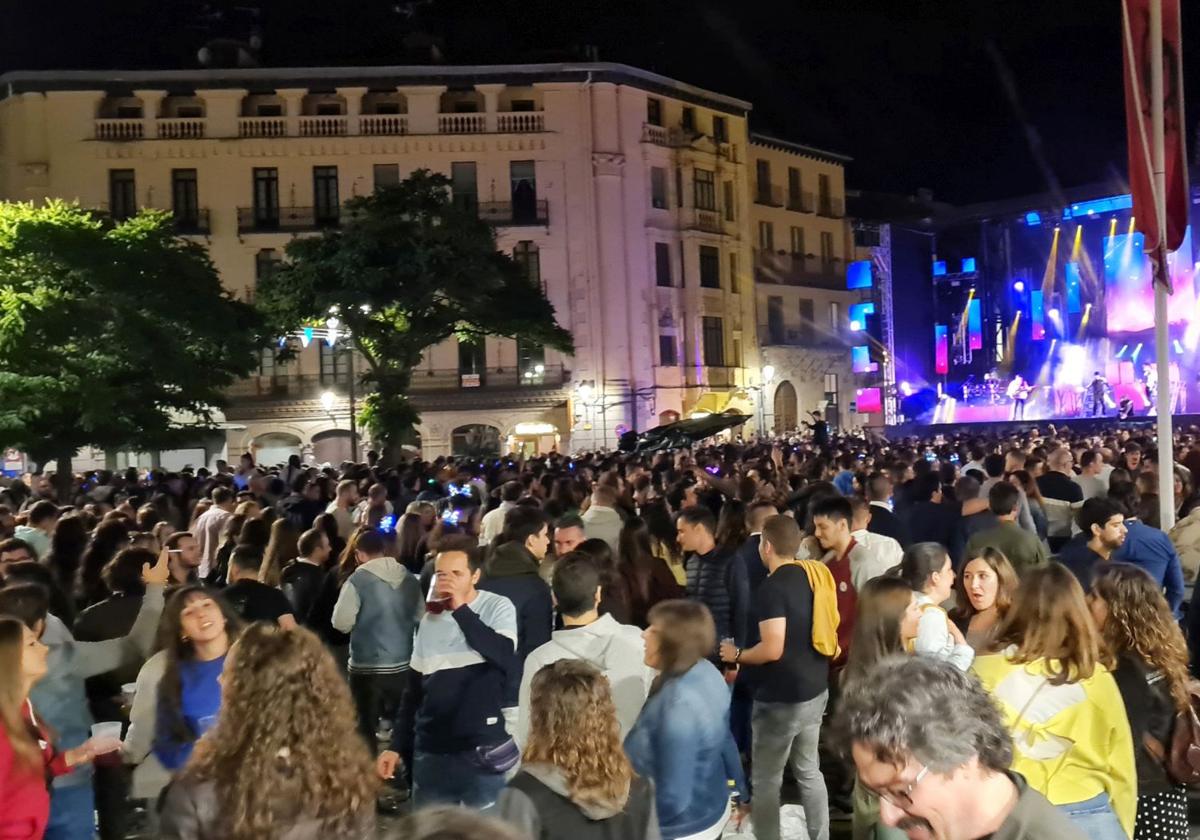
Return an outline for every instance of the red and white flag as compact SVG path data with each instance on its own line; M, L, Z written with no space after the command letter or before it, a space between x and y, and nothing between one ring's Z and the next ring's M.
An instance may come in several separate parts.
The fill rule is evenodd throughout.
M1145 251L1156 259L1159 255L1160 237L1165 226L1165 248L1169 251L1177 250L1183 239L1188 221L1187 175L1184 118L1180 0L1123 0L1123 52L1130 183L1137 226L1145 235ZM1153 128L1151 118L1151 81L1150 8L1156 2L1162 6L1164 136L1165 140L1166 218L1162 223L1157 216L1154 192L1153 157ZM1171 286L1164 269L1154 274Z

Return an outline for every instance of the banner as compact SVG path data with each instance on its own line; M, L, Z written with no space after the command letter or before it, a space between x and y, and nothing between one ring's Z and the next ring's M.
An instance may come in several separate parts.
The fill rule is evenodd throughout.
M1145 232L1145 250L1155 258L1160 244L1160 221L1157 216L1154 198L1153 153L1153 130L1151 118L1151 82L1150 7L1156 3L1161 3L1163 30L1163 104L1165 151L1166 199L1165 242L1166 250L1175 251L1182 242L1187 224L1188 203L1186 157L1184 126L1180 0L1123 0L1123 54L1130 183L1138 231ZM1164 270L1154 275L1170 285Z

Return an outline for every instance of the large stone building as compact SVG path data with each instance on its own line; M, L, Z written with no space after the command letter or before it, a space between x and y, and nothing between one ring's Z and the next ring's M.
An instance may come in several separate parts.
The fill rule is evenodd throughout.
M542 285L577 346L573 358L511 339L489 338L480 347L452 341L430 348L413 378L412 397L422 416L419 431L425 456L480 449L573 450L612 446L621 432L699 413L736 409L751 412L762 391L760 340L767 329L769 353L790 342L774 342L771 291L756 303L755 278L788 298L783 308L805 314L797 287L835 295L846 254L841 157L748 134L749 103L627 66L596 63L552 65L10 73L0 77L0 199L37 201L60 196L123 218L144 206L172 211L181 233L204 243L229 290L252 300L257 279L280 259L289 240L338 224L342 203L425 167L449 176L457 200L495 225L498 247L512 254ZM226 439L187 452L163 454L165 464L250 452L271 463L293 452L310 452L319 461L338 461L350 452L352 357L317 340L286 366L265 350L258 375L234 386L224 420ZM819 254L801 285L769 278L792 228L802 229L799 252ZM767 195L793 166L802 171L799 207ZM763 248L762 223L775 224L777 241ZM826 307L825 298L805 291L813 307ZM807 406L806 378L793 382ZM821 349L813 341L799 340L795 349ZM777 361L780 385L791 368Z

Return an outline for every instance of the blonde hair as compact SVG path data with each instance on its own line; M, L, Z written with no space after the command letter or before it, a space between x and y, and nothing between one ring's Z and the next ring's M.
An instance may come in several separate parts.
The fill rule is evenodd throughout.
M1190 705L1189 687L1190 680L1188 651L1185 639L1160 588L1144 569L1127 563L1112 563L1098 573L1094 580L1091 595L1106 603L1107 617L1101 629L1103 640L1113 655L1131 654L1166 678L1177 711L1185 711Z
M17 766L21 769L40 776L43 764L42 755L30 734L25 720L24 709L27 699L24 689L23 666L25 624L18 619L7 616L0 616L0 675L5 676L0 682L0 721L15 757Z
M563 773L571 799L582 804L624 806L628 798L633 770L623 748L608 679L590 663L577 660L560 660L537 671L531 683L529 740L523 755L525 763L550 764Z
M1043 658L1050 683L1055 686L1091 678L1097 666L1112 664L1086 604L1083 591L1074 574L1061 564L1053 562L1027 572L1014 597L1012 608L998 629L993 645L995 651L1015 645L1015 652L1009 657L1012 662L1024 664Z
M373 763L357 727L357 716L346 682L320 640L307 629L282 630L272 623L255 623L246 629L230 652L224 675L221 708L216 726L199 741L181 777L215 784L221 826L215 835L232 840L275 840L300 819L320 821L320 837L350 835L360 824L365 810L373 809L378 782Z

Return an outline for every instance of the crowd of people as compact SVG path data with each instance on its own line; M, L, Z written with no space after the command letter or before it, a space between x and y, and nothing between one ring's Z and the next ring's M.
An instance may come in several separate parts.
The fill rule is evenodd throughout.
M386 466L371 452L366 463L257 465L250 455L209 468L20 476L0 487L0 838L125 838L135 831L167 838L373 838L379 813L411 811L398 836L711 840L734 828L779 840L786 775L794 781L809 838L823 840L842 816L858 838L1187 838L1187 786L1200 780L1187 761L1200 733L1193 711L1200 610L1186 610L1187 588L1200 570L1200 436L1179 434L1173 464L1159 465L1152 441L1125 427L1093 437L1051 427L1011 433L896 440L857 436L714 442L671 452L434 459ZM1158 470L1174 471L1176 526L1159 529Z

